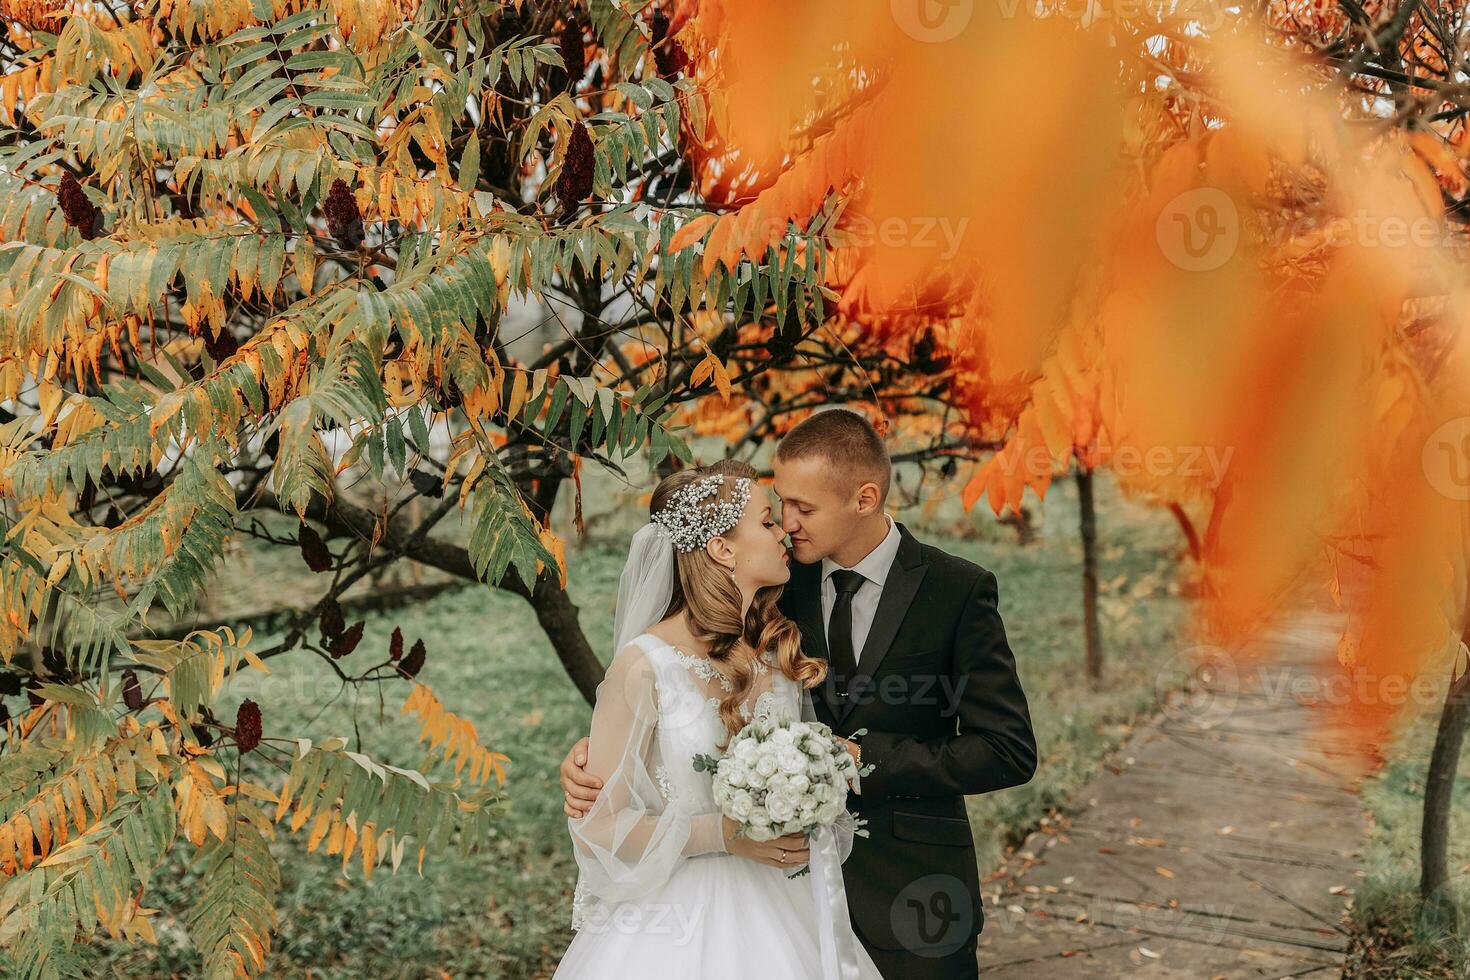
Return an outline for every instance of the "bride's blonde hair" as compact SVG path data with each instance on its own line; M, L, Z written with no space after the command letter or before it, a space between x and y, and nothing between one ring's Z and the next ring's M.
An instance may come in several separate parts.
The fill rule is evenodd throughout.
M742 596L729 571L712 559L703 547L677 554L677 574L666 619L686 611L692 634L708 646L710 659L719 665L733 686L720 701L719 714L728 734L735 734L746 724L739 707L747 699L756 678L756 660L761 651L774 649L779 670L805 688L817 686L826 674L826 663L802 653L799 627L776 608L784 586L778 585L759 589L742 621ZM737 478L756 479L755 469L741 460L721 460L704 467L684 469L663 479L653 492L649 514L660 514L675 492L703 477L720 474L726 478L715 497L720 503L733 499Z

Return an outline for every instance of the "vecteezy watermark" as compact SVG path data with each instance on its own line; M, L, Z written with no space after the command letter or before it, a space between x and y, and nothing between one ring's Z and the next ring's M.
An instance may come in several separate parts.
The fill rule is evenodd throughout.
M1219 487L1234 453L1235 446L1195 445L1156 445L1142 446L1130 443L1098 449L1098 465L1121 477L1145 476L1150 478L1183 477L1209 487ZM1009 475L1019 470L1027 477L1052 477L1058 468L1048 448L1040 445L1028 447L1024 452L1007 454L996 460L1002 472Z
M1155 224L1156 238L1165 258L1185 271L1204 272L1220 268L1234 256L1240 240L1240 219L1234 200L1223 190L1213 187L1200 187L1176 195L1160 211Z
M1399 708L1410 704L1420 707L1436 707L1443 703L1445 679L1433 673L1424 672L1412 675L1400 672L1382 673L1363 668L1333 671L1324 674L1303 672L1278 665L1262 664L1255 672L1259 679L1259 689L1267 704L1284 704L1290 702L1319 706L1345 707L1351 705Z
M1203 31L1210 31L1222 25L1227 12L1226 3L1220 0L1103 0L995 0L1000 16L1004 19L1026 16L1074 21L1086 27L1111 21L1140 26L1169 23L1180 24L1188 23Z
M1426 440L1421 453L1421 465L1428 481L1435 491L1452 500L1463 501L1470 500L1470 417L1458 417L1447 421L1435 429Z
M1219 0L1178 0L1169 4L1158 0L994 0L998 16L1005 21L1025 16L1038 19L1053 18L1074 21L1086 26L1109 21L1137 24L1191 23L1207 31L1222 25L1227 5ZM970 26L976 14L976 0L890 0L890 10L894 21L905 34L922 43L936 44L954 40Z
M843 221L839 230L833 235L834 243L852 247L869 247L876 244L889 248L935 249L935 258L940 261L951 261L958 253L970 219L966 217L955 219L945 216L888 217L877 220L858 214Z
M952 676L947 673L923 672L909 673L896 671L885 673L875 679L873 675L856 673L849 679L842 678L834 673L831 678L835 683L847 679L847 696L842 703L854 706L876 701L885 705L938 706L942 717L955 715L969 675Z
M1364 667L1352 669L1308 670L1255 657L1244 664L1225 648L1200 644L1180 651L1155 674L1155 694L1165 718L1199 728L1210 729L1230 718L1240 700L1246 668L1251 676L1251 705L1263 708L1295 704L1316 707L1376 706L1397 709L1408 705L1435 709L1443 703L1445 678L1435 673L1378 672Z
M1277 250L1294 243L1304 243L1311 248L1330 252L1350 245L1368 249L1422 249L1458 247L1464 241L1463 235L1441 217L1426 215L1410 216L1359 209L1344 214L1309 214L1262 226L1258 238L1262 250ZM1156 239L1165 258L1185 271L1213 271L1234 258L1242 242L1242 207L1221 187L1205 186L1187 190L1173 197L1160 211L1155 222Z
M703 903L646 903L625 902L612 905L596 904L579 929L585 932L672 936L675 946L687 946L695 937L704 917L705 907Z
M920 877L902 888L890 904L890 923L895 937L904 949L917 955L932 958L947 956L964 946L974 932L975 908L971 894L964 882L954 875L939 873Z
M941 43L952 40L960 35L971 22L975 11L975 0L890 0L890 8L893 19L902 31L915 40L924 43Z
M1209 645L1198 645L1182 650L1155 674L1155 694L1164 716L1175 722L1205 729L1212 728L1227 719L1234 711L1240 695L1240 678L1234 657L1222 648ZM1181 690L1180 685L1181 667L1186 676Z

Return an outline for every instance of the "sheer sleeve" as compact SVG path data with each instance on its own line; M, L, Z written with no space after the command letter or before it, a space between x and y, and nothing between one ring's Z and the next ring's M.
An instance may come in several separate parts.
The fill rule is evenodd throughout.
M612 903L636 899L666 881L680 861L688 857L725 850L719 812L692 814L666 804L651 763L653 737L658 718L655 672L646 652L636 641L619 650L599 686L592 719L587 770L604 782L590 810L582 817L567 820L579 871L577 891L579 901L597 900Z

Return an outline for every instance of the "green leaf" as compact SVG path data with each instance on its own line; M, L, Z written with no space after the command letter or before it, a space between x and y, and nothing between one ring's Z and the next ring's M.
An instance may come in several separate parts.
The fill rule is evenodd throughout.
M480 164L480 142L477 132L471 131L466 141L466 145L461 158L459 173L459 184L462 189L468 191L473 191L478 183Z

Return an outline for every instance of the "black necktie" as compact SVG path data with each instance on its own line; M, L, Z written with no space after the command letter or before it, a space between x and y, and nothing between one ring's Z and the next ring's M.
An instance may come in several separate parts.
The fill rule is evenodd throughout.
M840 697L848 697L848 688L857 669L856 653L853 646L852 627L852 598L866 580L861 574L850 570L837 570L830 575L836 590L835 600L829 620L827 634L830 666L835 672L836 689Z

